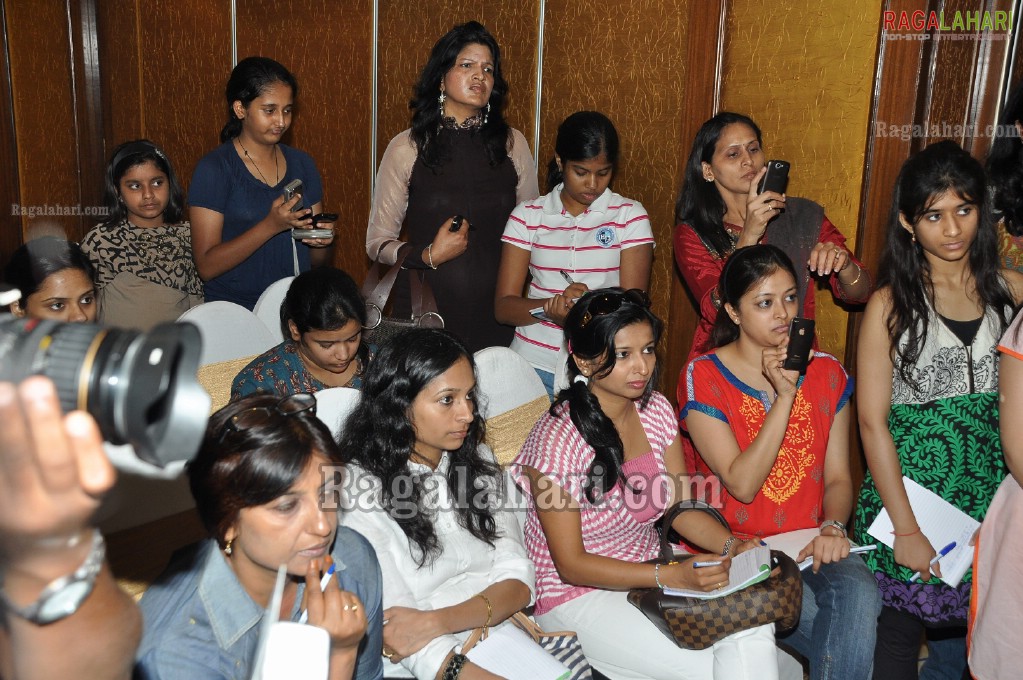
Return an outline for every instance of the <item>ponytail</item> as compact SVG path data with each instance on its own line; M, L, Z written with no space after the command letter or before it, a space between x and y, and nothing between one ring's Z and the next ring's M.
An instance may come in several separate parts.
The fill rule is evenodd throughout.
M594 458L587 471L584 487L587 500L591 503L595 503L619 482L621 475L621 468L624 461L624 445L614 424L602 410L598 400L588 387L588 381L575 371L571 371L577 373L571 384L560 392L550 411L553 416L557 417L557 409L561 403L566 402L572 422L588 445L594 449Z

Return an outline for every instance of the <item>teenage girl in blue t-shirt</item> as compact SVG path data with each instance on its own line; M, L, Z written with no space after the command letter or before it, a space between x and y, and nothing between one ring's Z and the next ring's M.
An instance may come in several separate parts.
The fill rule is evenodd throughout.
M330 262L332 238L293 240L290 229L312 227L311 215L321 213L322 182L311 156L280 143L280 139L290 126L298 85L293 75L280 63L265 57L248 57L236 65L226 87L228 119L221 133L222 145L201 159L194 172L189 192L191 232L195 263L205 284L206 301L227 300L252 308L263 290L272 282ZM283 188L295 178L303 181L301 196L284 201ZM317 228L333 228L331 223L318 223ZM301 200L305 208L291 211Z

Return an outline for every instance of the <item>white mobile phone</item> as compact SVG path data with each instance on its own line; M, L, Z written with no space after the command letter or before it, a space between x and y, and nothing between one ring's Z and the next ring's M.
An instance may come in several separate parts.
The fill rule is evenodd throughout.
M331 238L334 233L332 229L318 228L291 228L291 237L297 240L316 238Z

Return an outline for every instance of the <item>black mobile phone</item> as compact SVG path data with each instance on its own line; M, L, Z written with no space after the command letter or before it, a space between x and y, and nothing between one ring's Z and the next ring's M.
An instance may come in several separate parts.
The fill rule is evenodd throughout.
M338 214L328 213L322 213L315 215L311 215L312 225L314 228L317 224L324 223L330 223L334 222L339 218Z
M810 359L813 345L815 328L815 320L795 316L790 322L789 335L789 343L787 347L787 355L782 367L787 370L796 370L804 374Z
M787 187L788 176L790 168L790 163L783 160L769 160L766 165L767 171L761 179L758 188L758 195L767 191L772 191L780 194L784 194Z
M285 202L290 201L297 194L302 195L303 187L303 183L301 179L295 179L288 183L283 190L283 195ZM301 197L291 209L291 212L296 212L304 209L304 201Z
M451 227L450 225L449 230L451 232L458 232L462 225L464 218L462 215L455 215L452 219Z

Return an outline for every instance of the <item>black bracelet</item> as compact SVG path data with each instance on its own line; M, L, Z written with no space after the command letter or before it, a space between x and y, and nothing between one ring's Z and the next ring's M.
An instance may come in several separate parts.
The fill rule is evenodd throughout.
M462 654L454 654L449 661L442 676L442 680L457 680L463 667L467 660L466 656Z

